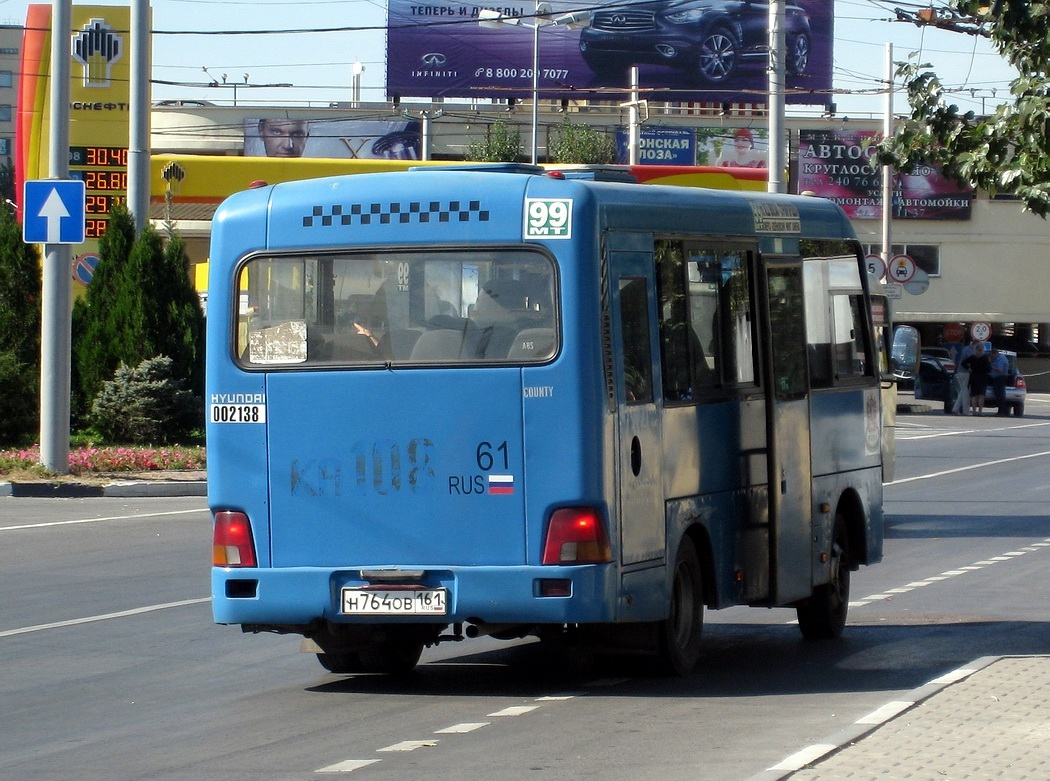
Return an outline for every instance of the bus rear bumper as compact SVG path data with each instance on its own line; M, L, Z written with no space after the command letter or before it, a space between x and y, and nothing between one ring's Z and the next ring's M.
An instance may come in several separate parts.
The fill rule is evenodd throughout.
M549 624L610 622L615 619L618 587L617 570L612 564L563 567L478 567L462 568L404 567L396 570L362 567L335 570L326 568L212 568L213 617L216 623L284 626L305 626L321 618L336 623L428 623ZM413 578L412 586L446 590L446 612L409 615L347 615L342 612L342 589L367 587L382 589L406 586L393 575L400 572L422 573L422 577ZM362 574L384 573L383 580L368 580Z

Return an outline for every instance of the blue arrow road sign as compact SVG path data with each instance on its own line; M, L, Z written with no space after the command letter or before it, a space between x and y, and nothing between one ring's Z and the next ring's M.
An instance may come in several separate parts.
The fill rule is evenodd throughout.
M23 241L32 244L79 244L85 241L85 183L81 180L53 180L28 180L24 183L23 204Z

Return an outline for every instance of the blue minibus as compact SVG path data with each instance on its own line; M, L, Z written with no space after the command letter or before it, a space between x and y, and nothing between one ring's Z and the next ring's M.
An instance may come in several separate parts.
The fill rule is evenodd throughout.
M670 673L686 675L697 663L705 611L736 605L793 608L804 637L836 637L846 624L851 571L881 559L883 438L879 361L863 254L846 216L830 201L809 197L640 184L596 171L556 171L527 166L446 167L285 182L234 194L219 207L213 222L207 325L208 497L214 523L212 586L214 620L245 631L301 634L301 647L333 673L411 671L428 645L484 635L507 639L528 637L650 657Z

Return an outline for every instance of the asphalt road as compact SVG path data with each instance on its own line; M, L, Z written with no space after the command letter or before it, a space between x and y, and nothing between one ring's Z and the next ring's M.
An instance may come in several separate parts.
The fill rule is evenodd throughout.
M901 416L899 423L897 480L888 486L885 562L854 574L850 625L840 642L804 643L789 611L739 608L708 614L704 656L695 674L683 680L652 677L630 662L604 665L551 653L535 644L474 640L427 650L417 674L408 679L329 675L289 637L251 636L212 623L208 601L209 519L203 499L0 499L0 781L238 780L313 781L348 776L366 781L444 779L478 776L488 779L726 779L748 778L938 675L984 655L1050 652L1050 545L1050 489L1045 478L1050 457L1050 397L1031 397L1026 418L963 418L936 413Z

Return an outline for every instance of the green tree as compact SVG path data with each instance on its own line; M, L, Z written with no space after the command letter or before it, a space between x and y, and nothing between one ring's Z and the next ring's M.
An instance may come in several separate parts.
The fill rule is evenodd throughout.
M517 162L522 157L524 148L518 127L510 128L504 120L500 119L488 127L485 139L470 144L466 154L466 160L476 162Z
M125 206L117 206L112 210L106 231L99 241L99 258L85 296L78 298L74 304L72 316L72 377L73 394L71 409L74 419L79 420L88 413L92 401L106 380L110 379L122 361L136 365L133 354L138 336L128 295L135 293L125 283L125 270L135 238L135 226L133 216Z
M0 198L12 202L16 200L15 169L10 157L5 162L0 162Z
M615 141L611 135L597 130L586 124L571 122L567 114L558 129L553 133L548 145L549 158L552 162L562 164L610 164L616 162L617 152Z
M203 394L203 359L204 319L198 297L189 280L189 264L184 241L173 232L166 243L153 228L147 227L140 235L132 249L127 268L127 281L141 293L135 303L135 313L132 319L141 329L140 351L136 357L140 360L166 355L172 362L171 373L187 382L191 391L199 396Z
M111 215L109 226L100 243L100 259L86 297L74 308L74 343L75 373L80 394L79 406L73 407L85 417L105 383L113 378L119 366L138 367L143 361L164 356L171 360L171 372L197 395L203 394L204 319L197 296L189 280L185 243L173 233L166 243L153 227L146 227L136 238L133 217L126 208L117 208Z
M22 242L21 228L11 210L0 204L0 444L18 444L31 439L38 428L39 414L38 392L40 367L41 279L40 259L35 248Z
M947 100L941 80L928 66L912 61L899 67L897 75L906 81L911 115L895 134L880 145L878 161L908 172L921 163L942 165L945 174L991 193L1007 193L1019 196L1026 208L1044 217L1050 210L1050 45L1050 2L1043 0L950 0L947 8L923 10L911 21L989 38L997 51L1021 74L1010 85L1012 100L1001 105L989 116L978 116L973 112L964 112Z
M40 357L41 277L40 258L34 246L25 244L22 240L21 227L10 209L0 203L0 349L12 352L18 361L28 366L38 366Z

